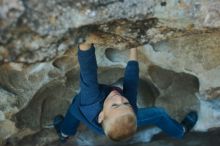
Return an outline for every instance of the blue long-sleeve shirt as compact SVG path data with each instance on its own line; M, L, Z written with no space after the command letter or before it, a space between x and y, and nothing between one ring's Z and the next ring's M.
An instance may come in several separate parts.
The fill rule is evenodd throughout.
M98 122L98 116L101 111L102 110L104 101L108 94L112 91L113 87L108 85L100 84L98 83L97 76L97 64L95 54L95 49L93 45L89 50L84 51L78 50L78 59L80 66L80 94L76 95L71 105L70 110L73 116L78 120L82 122L97 133L104 134L102 127ZM127 98L131 105L135 113L137 113L137 107L136 102L137 98L137 92L139 77L139 66L137 61L129 61L127 64L125 71L124 78L123 87L123 91L122 95Z

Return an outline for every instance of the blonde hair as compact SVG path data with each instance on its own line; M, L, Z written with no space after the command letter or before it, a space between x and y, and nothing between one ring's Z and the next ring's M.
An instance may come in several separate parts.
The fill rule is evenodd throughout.
M104 119L102 125L105 133L107 137L109 137L111 140L118 141L125 139L132 136L136 131L137 127L136 116L134 114L128 113L130 114L125 114L121 116L115 117L111 117Z

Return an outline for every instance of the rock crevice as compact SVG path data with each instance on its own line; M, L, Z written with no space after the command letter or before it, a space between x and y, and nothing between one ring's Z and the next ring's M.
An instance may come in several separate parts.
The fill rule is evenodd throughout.
M189 110L196 110L199 114L199 120L194 129L197 132L220 128L220 76L220 45L219 41L220 31L220 4L218 0L209 1L205 0L198 1L194 0L137 0L133 1L127 0L87 0L52 0L48 1L40 0L0 0L0 143L13 146L18 145L58 145L55 132L51 127L51 121L54 115L65 113L74 96L79 92L79 74L80 70L77 58L78 42L84 38L91 39L95 43L98 68L99 83L116 85L122 87L124 69L128 60L129 48L138 47L138 56L140 68L140 79L138 93L138 107L163 106L171 116L180 121ZM82 124L76 136L71 139L69 143L77 145L98 145L107 144L112 145L116 144L103 137L99 137ZM154 127L144 127L130 140L118 144L131 144L150 141L151 137L160 131Z

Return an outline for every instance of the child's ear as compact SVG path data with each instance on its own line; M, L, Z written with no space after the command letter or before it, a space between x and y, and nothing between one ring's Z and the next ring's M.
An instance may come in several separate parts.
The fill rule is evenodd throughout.
M99 114L98 118L98 122L99 124L103 122L102 121L104 120L104 112L102 110Z

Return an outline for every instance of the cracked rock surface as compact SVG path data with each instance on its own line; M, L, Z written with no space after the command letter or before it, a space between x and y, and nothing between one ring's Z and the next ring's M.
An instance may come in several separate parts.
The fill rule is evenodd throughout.
M206 146L218 144L218 139L220 123L220 48L220 0L147 0L73 0L0 0L0 145L15 146L27 146L31 145L46 146L58 145L56 133L51 127L52 118L56 115L65 113L74 96L79 92L79 65L77 59L77 44L79 40L87 37L95 42L97 62L99 67L98 76L100 83L122 86L124 69L128 60L128 49L132 47L138 47L140 71L140 78L137 103L139 107L149 107L153 106L164 107L171 116L179 121L191 110L196 110L199 114L199 119L194 129L183 141L179 142L163 136L158 136L148 145L202 145ZM121 143L116 143L95 134L82 124L76 136L71 138L67 145L119 145L123 144L140 145L150 142L152 137L161 131L157 128L153 127L144 127L138 130L137 134L129 140Z

